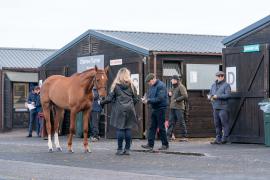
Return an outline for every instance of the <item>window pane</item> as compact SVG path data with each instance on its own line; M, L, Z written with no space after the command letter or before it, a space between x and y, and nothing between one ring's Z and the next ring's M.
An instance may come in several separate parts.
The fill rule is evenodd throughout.
M201 90L204 89L210 89L210 87L213 83L215 80L215 75L219 70L219 64L187 64L186 66L187 72L186 70L187 84L187 89Z
M29 87L28 83L14 83L13 86L13 107L16 109L25 109L24 105L27 100L28 92L28 88L29 90L28 85Z
M172 63L164 62L163 67L163 76L168 76L170 77L174 75L179 75L177 76L181 75L180 69L179 67L179 63Z

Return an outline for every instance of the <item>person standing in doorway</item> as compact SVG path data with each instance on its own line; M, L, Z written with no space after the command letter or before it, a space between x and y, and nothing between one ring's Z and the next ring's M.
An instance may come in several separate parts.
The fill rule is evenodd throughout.
M92 109L90 117L90 138L92 142L95 142L99 140L99 122L102 109L101 105L100 104L100 98L97 90L95 86L93 89L94 102L93 100L93 102Z
M147 94L147 97L143 98L142 97L142 102L146 104L150 104L152 108L151 121L151 125L149 129L148 136L148 144L140 146L143 148L147 149L151 151L153 150L155 138L157 130L158 127L159 129L160 137L162 144L162 146L158 149L161 150L166 150L169 148L169 144L167 139L165 127L165 118L166 110L168 103L168 95L166 87L164 83L158 79L156 79L156 76L152 73L151 73L146 76L145 81L150 87Z
M211 142L211 144L226 144L228 140L229 132L229 124L228 120L229 116L228 111L228 100L230 96L231 92L231 88L229 84L225 82L225 76L224 78L225 73L221 71L220 71L216 73L216 77L217 79L213 84L211 87L210 92L207 99L211 100L213 111L214 122L216 131L216 137L215 141Z
M182 128L184 132L183 133L184 138L187 138L187 131L186 124L184 118L185 105L184 101L187 100L188 96L187 91L184 85L182 84L178 75L173 75L172 80L171 78L172 88L168 94L170 98L170 105L169 122L169 126L167 132L167 138L170 139L172 135L174 127L175 127L176 121L180 121Z
M112 103L112 108L111 112L110 123L112 126L117 128L117 136L118 146L117 150L116 155L130 155L131 137L131 129L138 127L137 122L138 124L135 109L135 105L139 100L137 94L136 89L133 84L131 79L130 72L127 68L121 68L118 72L116 77L113 82L111 86L111 91L105 99L100 102L102 106L108 103ZM125 138L125 147L123 150L123 142Z

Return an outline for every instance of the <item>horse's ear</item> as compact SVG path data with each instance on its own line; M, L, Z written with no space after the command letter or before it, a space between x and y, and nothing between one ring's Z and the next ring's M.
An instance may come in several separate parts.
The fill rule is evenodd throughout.
M95 71L98 71L98 68L96 64L94 68L95 68Z
M109 66L107 65L104 70L105 70L106 75L107 74L109 70Z

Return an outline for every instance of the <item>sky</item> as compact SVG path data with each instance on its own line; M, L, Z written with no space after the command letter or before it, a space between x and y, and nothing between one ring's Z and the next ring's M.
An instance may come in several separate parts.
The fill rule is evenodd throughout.
M230 35L263 18L270 15L270 0L170 0L0 0L0 47L37 48L59 49L89 29L115 30L153 32L179 33L188 34Z

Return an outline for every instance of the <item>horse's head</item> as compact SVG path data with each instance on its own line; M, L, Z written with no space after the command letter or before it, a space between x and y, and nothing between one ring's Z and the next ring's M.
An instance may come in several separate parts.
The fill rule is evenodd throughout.
M98 69L95 65L95 69L97 73L96 72L95 79L95 86L98 92L100 97L106 97L107 95L107 88L106 90L108 78L107 75L109 68L109 66L108 66L104 69Z

